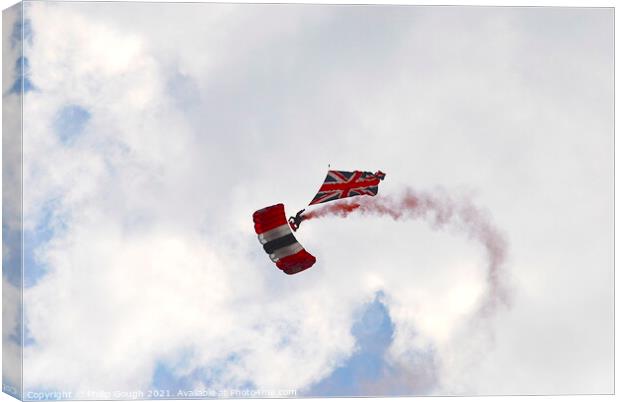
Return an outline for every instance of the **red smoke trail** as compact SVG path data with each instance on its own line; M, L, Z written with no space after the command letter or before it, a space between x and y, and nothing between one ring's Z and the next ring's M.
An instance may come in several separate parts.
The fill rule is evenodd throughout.
M455 200L443 193L428 194L407 189L402 196L394 198L387 196L363 197L353 200L347 200L331 204L327 204L305 214L306 220L315 219L331 216L346 218L353 213L364 215L388 216L395 220L416 219L423 219L429 222L435 229L440 229L449 224L464 232L471 238L477 241L484 247L487 258L487 275L488 295L479 312L482 316L489 316L494 312L498 302L508 304L508 293L504 282L502 269L505 262L507 243L499 230L494 227L486 213L465 199Z

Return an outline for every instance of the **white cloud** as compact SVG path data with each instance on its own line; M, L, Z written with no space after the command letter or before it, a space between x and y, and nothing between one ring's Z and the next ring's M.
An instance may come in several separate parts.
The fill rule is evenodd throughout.
M19 326L21 317L21 293L17 287L11 284L3 277L2 287L3 301L3 307L2 321L3 329L3 351L2 358L5 369L3 371L3 383L9 386L17 387L21 386L22 350L20 344L14 341L20 338Z
M21 236L21 160L20 114L21 104L21 97L4 94L2 109L3 116L2 121L3 138L2 143L2 159L3 163L2 176L3 185L2 206L3 219L2 258L3 263L2 294L2 344L3 383L6 391L14 394L21 385L21 334L19 330L21 322L21 301L22 294L16 283L19 278L20 268L18 264L21 260L20 255L22 250L18 242ZM19 46L14 46L13 26L20 16L20 8L16 6L3 12L3 90L8 93L17 76L16 65L19 55Z

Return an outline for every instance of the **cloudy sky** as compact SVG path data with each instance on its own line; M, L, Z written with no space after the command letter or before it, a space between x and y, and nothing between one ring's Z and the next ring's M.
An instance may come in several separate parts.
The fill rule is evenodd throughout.
M25 3L23 22L14 8L4 18L5 69L3 76L5 110L19 106L19 89L23 86L23 136L24 338L17 337L18 307L6 306L4 351L24 346L24 386L27 391L84 391L187 390L296 390L299 396L612 393L613 389L613 13L612 9L110 3L32 3ZM330 165L339 169L381 170L388 173L379 193L396 197L408 188L476 205L507 242L507 257L500 269L508 298L489 314L478 314L488 300L487 257L481 243L457 226L436 227L423 220L397 221L375 217L327 218L305 223L296 237L319 261L308 271L289 277L274 268L255 238L251 212L282 201L290 214L308 204ZM6 265L15 264L19 224L3 221L3 255ZM16 294L21 278L4 270L3 293ZM4 383L19 384L19 378L5 372Z

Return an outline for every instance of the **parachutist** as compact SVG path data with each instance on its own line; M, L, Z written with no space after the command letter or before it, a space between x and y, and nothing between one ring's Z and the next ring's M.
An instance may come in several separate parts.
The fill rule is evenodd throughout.
M293 231L296 231L299 227L302 221L306 219L306 217L301 215L305 210L306 209L301 209L295 216L291 216L288 221Z

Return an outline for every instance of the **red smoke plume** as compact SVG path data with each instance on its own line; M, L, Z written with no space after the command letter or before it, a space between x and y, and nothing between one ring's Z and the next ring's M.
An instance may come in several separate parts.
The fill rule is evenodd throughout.
M505 262L507 243L499 230L493 226L490 219L486 213L465 199L455 200L443 193L432 193L416 192L408 188L402 196L394 198L387 196L364 197L354 200L345 200L337 203L327 204L305 214L305 218L309 220L331 216L346 218L352 213L364 215L388 216L395 220L416 219L422 219L428 221L435 229L440 229L447 225L454 226L478 242L484 247L487 258L487 273L488 295L479 312L482 316L487 316L493 313L499 302L508 303L508 293L503 280L502 270Z

